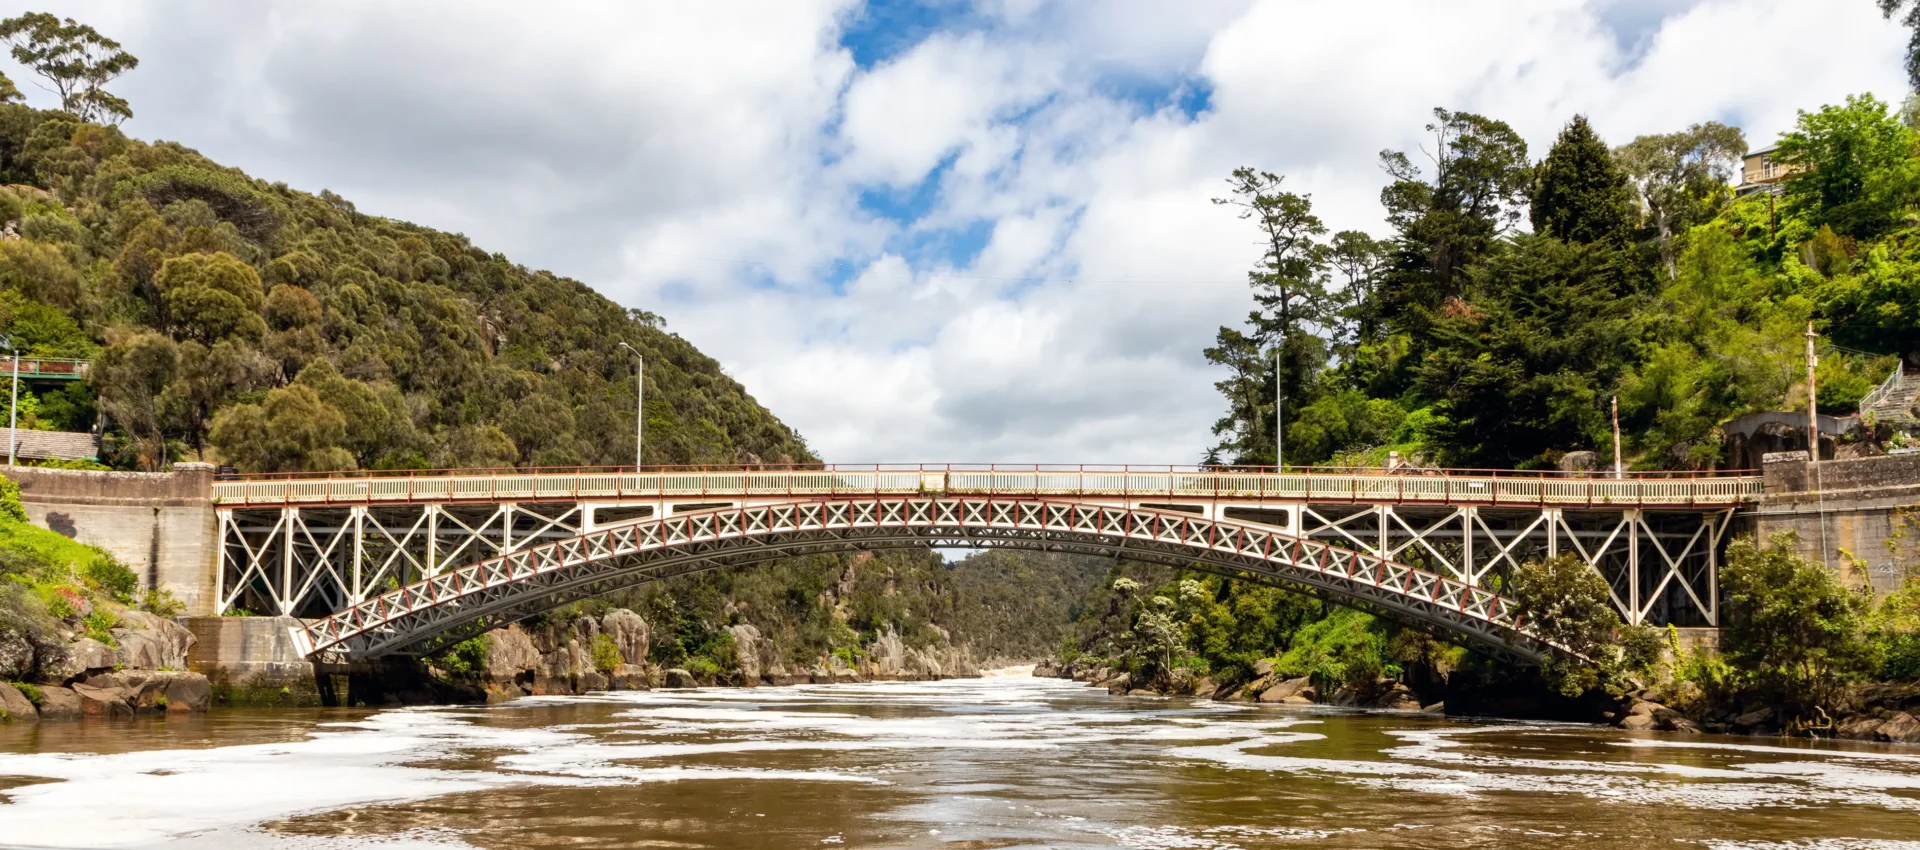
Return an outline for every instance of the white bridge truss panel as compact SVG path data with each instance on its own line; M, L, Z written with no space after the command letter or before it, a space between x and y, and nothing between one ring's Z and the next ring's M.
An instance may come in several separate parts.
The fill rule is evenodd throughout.
M551 547L606 545L607 533L689 534L687 522L760 522L768 510L854 510L849 532L802 540L779 535L741 538L711 557L651 562L642 570L618 569L584 585L569 580L530 602L514 593L514 620L571 599L662 576L801 554L894 546L1010 546L1066 551L1189 566L1213 556L1174 537L1144 547L1132 534L1078 537L985 534L974 525L902 526L925 505L965 505L962 520L1015 504L1034 510L1114 511L1113 516L1172 517L1245 534L1265 534L1345 551L1483 592L1497 591L1508 571L1528 559L1571 553L1606 578L1621 616L1629 622L1717 625L1717 568L1733 510L1505 506L1105 498L1047 499L827 496L799 503L783 497L443 502L220 508L221 564L218 592L220 610L314 618L334 616L483 563L491 570L509 569L514 554ZM1321 592L1329 589L1268 565L1252 572ZM433 634L466 634L465 624L512 622L494 611ZM434 642L424 639L379 643L382 652ZM1330 595L1367 605L1368 599L1336 590ZM374 647L357 645L347 651L362 654ZM1041 522L1034 531L1060 531ZM605 572L595 565L581 576Z

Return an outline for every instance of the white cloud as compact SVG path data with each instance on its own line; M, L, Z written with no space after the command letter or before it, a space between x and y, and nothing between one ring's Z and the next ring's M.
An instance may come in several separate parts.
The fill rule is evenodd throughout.
M1221 407L1199 350L1252 307L1243 275L1256 250L1246 226L1210 203L1231 167L1248 164L1288 174L1290 188L1311 193L1329 225L1380 231L1378 151L1417 148L1432 106L1477 111L1510 121L1541 154L1568 116L1584 111L1612 143L1710 118L1743 123L1759 145L1790 126L1795 112L1866 90L1897 100L1905 35L1864 0L1502 0L1346 2L981 0L965 31L940 32L865 71L836 42L850 2L319 5L288 2L175 6L76 4L68 11L123 39L144 63L121 87L140 113L130 132L180 140L265 178L342 192L370 211L461 231L530 265L580 277L622 303L658 310L834 461L999 460L1182 462L1198 458ZM913 187L947 161L924 217L906 224L860 210L862 190ZM979 223L989 235L977 261L952 269L911 249L943 229ZM1211 108L1194 119L1172 108L1143 108L1134 94L1211 89Z

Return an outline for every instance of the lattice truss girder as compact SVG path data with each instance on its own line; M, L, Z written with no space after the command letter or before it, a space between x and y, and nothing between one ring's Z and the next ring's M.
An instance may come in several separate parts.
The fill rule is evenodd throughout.
M1627 622L1717 626L1717 567L1733 512L1506 507L1309 504L1297 508L1301 535L1418 566L1476 586L1502 587L1510 570L1527 560L1573 554L1608 581L1616 607Z
M803 554L915 546L1000 546L1105 555L1244 575L1299 587L1405 621L1450 632L1487 651L1534 661L1550 650L1522 628L1512 601L1482 587L1361 552L1293 536L1269 527L1165 511L1035 500L879 497L764 505L642 520L504 552L474 564L423 575L420 580L349 605L297 631L304 651L358 658L427 650L567 601L676 575Z
M221 614L237 607L264 614L318 616L367 599L370 595L513 550L578 535L584 530L584 504L567 502L434 505L356 506L220 510L221 554L217 600Z

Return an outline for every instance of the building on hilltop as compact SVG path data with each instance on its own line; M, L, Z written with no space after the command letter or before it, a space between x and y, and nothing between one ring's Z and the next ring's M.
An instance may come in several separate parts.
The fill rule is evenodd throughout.
M1764 192L1777 195L1783 190L1783 182L1789 175L1801 169L1775 159L1776 147L1770 147L1746 154L1743 162L1741 183L1736 189L1737 195L1743 196Z
M20 429L15 432L18 442L14 444L14 453L20 461L60 460L81 460L98 461L98 443L96 434L85 432L75 432ZM6 451L5 444L12 439L8 434L0 433L0 454Z

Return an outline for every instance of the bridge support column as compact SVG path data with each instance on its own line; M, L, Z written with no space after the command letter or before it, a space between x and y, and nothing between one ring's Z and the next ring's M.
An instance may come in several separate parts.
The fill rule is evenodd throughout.
M1547 528L1547 557L1550 559L1558 556L1559 529L1561 522L1561 508L1542 508L1543 520Z
M426 549L425 570L426 578L438 574L438 555L440 507L438 504L427 504L425 508L426 514L427 534L425 539Z
M1641 601L1640 561L1639 557L1641 532L1644 528L1643 510L1629 509L1624 512L1624 519L1628 532L1628 577L1629 593L1627 621L1629 625L1639 625L1643 620L1643 607Z
M354 506L349 509L349 522L352 538L350 588L350 600L357 604L366 598L362 566L364 554L364 525L366 518L366 508L362 506Z
M1464 583L1477 586L1476 576L1477 572L1474 559L1474 526L1477 516L1477 508L1470 506L1460 508L1462 549L1457 578Z
M300 517L300 508L283 508L282 527L283 531L282 552L282 576L280 584L274 593L277 613L282 616L291 616L294 584L295 540L294 528Z

